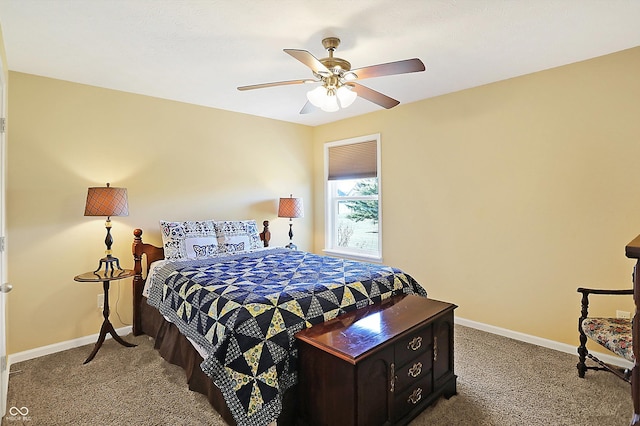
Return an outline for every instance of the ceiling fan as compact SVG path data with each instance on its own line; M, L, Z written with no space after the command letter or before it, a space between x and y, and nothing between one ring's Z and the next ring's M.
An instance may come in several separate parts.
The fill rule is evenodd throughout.
M391 75L424 71L425 67L421 60L417 58L369 66L352 70L350 62L332 55L340 43L340 39L336 37L329 37L322 40L322 44L328 52L329 57L318 59L307 50L291 49L284 49L284 51L311 69L313 73L314 78L283 81L237 87L241 91L270 87L311 83L321 83L321 85L307 93L307 102L299 113L304 114L314 111L316 107L328 112L332 112L349 106L359 96L369 101L388 109L392 108L401 102L355 82L355 80Z

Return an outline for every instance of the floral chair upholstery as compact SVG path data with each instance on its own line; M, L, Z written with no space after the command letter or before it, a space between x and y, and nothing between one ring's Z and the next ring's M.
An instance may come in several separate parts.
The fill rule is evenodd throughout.
M580 335L580 344L578 348L579 360L577 366L579 377L584 378L587 369L598 370L605 370L613 373L630 383L631 370L623 370L607 365L589 352L586 347L587 339L590 339L623 358L633 363L635 362L632 346L632 324L631 319L611 318L592 318L588 316L589 295L633 295L633 289L623 290L608 290L577 288L578 292L582 293L582 303L581 316L578 323L578 328ZM598 366L589 366L585 363L587 358L593 360Z

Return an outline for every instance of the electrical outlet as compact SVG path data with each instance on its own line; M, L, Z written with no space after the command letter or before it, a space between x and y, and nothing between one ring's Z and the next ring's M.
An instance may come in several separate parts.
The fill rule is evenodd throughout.
M97 294L97 307L99 310L103 310L104 306L104 295L99 294L98 296Z
M626 311L616 310L616 318L625 319L630 319L630 312Z

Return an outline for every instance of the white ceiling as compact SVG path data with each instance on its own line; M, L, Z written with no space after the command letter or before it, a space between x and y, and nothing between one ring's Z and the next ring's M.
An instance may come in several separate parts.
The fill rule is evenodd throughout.
M418 57L428 67L425 72L365 79L361 83L398 100L403 104L599 56L640 45L640 0L326 0L314 2L303 0L0 0L0 18L10 70L309 125L317 125L383 109L360 98L350 108L332 113L322 112L300 115L308 85L284 86L241 92L236 86L313 77L310 70L281 50L285 48L306 49L319 58L327 56L320 42L325 36L336 36L343 40L335 55L351 62L353 68Z

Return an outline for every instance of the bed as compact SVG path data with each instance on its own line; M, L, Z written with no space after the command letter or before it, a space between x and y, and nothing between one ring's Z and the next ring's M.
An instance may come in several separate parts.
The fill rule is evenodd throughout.
M296 424L296 398L305 390L297 388L297 348L294 336L298 331L400 294L417 294L426 297L426 291L410 276L395 268L353 261L282 248L269 248L268 221L263 232L259 234L255 221L225 221L161 222L163 248L142 242L142 230L136 228L133 241L134 271L133 334L146 334L154 338L156 348L165 359L184 368L189 388L206 395L212 406L229 424L265 425L276 420L279 425Z

